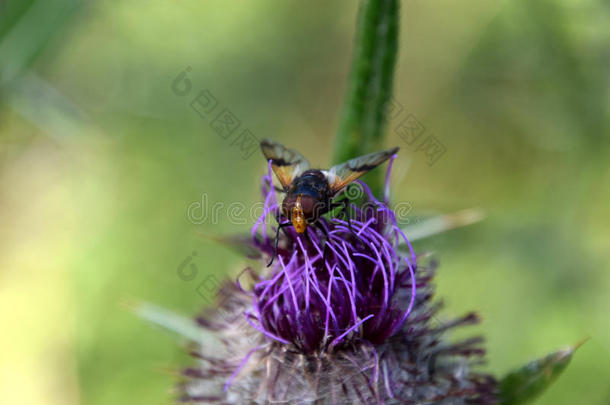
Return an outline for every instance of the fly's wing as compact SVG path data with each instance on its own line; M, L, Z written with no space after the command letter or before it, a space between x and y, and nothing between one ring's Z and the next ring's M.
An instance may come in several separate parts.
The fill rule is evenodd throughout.
M260 144L263 153L267 160L271 160L273 171L284 188L287 189L290 185L294 178L298 176L310 167L309 163L306 158L296 151L285 147L283 145L267 139L263 139Z
M327 175L330 186L332 192L336 194L349 184L358 178L387 160L397 152L400 148L396 147L388 150L373 153L352 159L344 163L334 166L324 173Z

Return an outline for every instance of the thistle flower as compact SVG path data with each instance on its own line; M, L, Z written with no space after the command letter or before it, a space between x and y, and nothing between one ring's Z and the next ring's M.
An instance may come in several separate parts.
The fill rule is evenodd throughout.
M197 366L184 370L180 387L181 401L227 404L407 404L436 403L440 404L493 403L497 394L494 377L472 370L485 354L480 336L451 344L442 337L450 329L479 322L477 315L473 313L441 324L434 318L441 305L432 302L433 288L431 284L436 268L436 262L422 263L398 225L394 213L388 205L390 163L388 168L384 201L378 201L364 182L356 183L366 201L361 207L353 206L350 221L329 216L320 220L325 232L310 226L305 236L288 229L281 236L275 265L260 272L247 268L235 283L228 282L221 288L219 306L197 318L197 323L220 341L218 345L198 343L192 353L197 360ZM273 253L274 218L280 215L270 168L262 180L262 193L265 201L263 213L252 228L252 243L262 254L264 261ZM250 277L250 286L242 286L241 279L245 273Z

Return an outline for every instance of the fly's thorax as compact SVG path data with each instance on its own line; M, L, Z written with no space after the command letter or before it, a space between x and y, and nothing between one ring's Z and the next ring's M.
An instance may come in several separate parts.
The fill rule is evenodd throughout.
M319 200L324 200L330 191L328 180L321 170L312 169L306 171L294 180L292 189L295 194L300 194L309 195Z

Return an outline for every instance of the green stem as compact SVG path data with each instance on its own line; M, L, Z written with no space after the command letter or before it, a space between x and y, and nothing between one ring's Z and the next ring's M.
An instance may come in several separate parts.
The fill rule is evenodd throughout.
M383 149L383 138L386 121L385 117L386 107L392 93L394 69L397 56L398 42L399 9L398 0L363 0L360 7L356 33L355 47L345 103L335 145L335 152L333 158L335 164L342 162L355 157ZM380 194L382 182L382 172L378 170L367 175L364 179L376 195Z

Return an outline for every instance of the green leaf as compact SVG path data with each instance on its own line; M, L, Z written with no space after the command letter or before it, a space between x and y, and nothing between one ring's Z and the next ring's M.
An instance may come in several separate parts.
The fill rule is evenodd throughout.
M392 93L394 68L397 57L398 42L399 10L398 0L363 0L360 7L356 34L355 47L345 103L336 141L333 159L335 164L340 163L355 157L383 149L383 141L386 107ZM382 180L382 172L378 170L366 175L364 179L376 196L380 195Z
M245 256L250 259L261 259L262 255L259 249L255 245L250 235L244 235L213 236L209 236L209 240L210 239L230 249L239 254Z
M424 239L456 228L462 227L476 223L484 219L485 215L483 211L479 209L472 208L448 214L432 217L412 225L408 225L402 229L408 240L412 242L418 240Z
M30 72L26 72L12 82L11 89L5 93L6 104L32 124L38 127L41 131L59 143L63 142L66 138L79 136L85 133L94 133L98 131L93 123L87 118L87 114L75 104L58 89L42 77Z
M81 4L79 0L46 0L24 1L20 0L4 3L0 1L0 7L6 8L6 11L0 10L0 90L20 76L35 60L56 33L64 27Z
M555 381L568 365L575 350L583 344L585 339L576 345L553 353L543 358L533 361L503 377L500 382L500 400L502 405L510 405L525 404L529 403L536 398Z
M199 342L207 338L211 340L204 330L198 327L194 320L158 306L145 302L130 302L125 304L135 315L151 323L169 331L177 334L191 341Z

